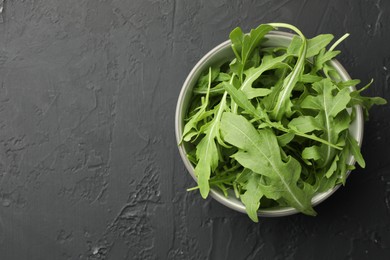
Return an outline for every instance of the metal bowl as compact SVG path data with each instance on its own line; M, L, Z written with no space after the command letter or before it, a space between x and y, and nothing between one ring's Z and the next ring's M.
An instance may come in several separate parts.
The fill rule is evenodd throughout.
M231 48L231 41L227 40L214 48L209 52L196 64L187 77L182 87L178 100L176 109L175 124L176 139L178 144L180 142L184 125L184 120L192 95L193 88L202 72L208 69L209 66L224 61L229 61L234 58L234 54ZM246 213L245 207L241 201L235 197L233 193L227 197L220 191L212 187L209 194L217 201L230 208L239 212ZM266 41L261 45L265 47L278 46L287 47L291 41L293 34L283 32L273 31L266 35ZM352 135L357 141L360 147L362 142L363 134L363 123L364 123L362 110L360 106L355 106L356 117L350 126L349 130ZM267 217L275 217L291 215L299 212L291 207L273 207L259 210L257 215ZM186 156L186 144L182 143L178 148L182 159L187 169L196 182L197 179L195 175L194 168ZM317 205L333 194L340 186L339 185L325 192L316 194L312 200L312 206ZM337 70L343 81L352 79L342 65L337 60L333 60L329 63ZM352 165L356 163L352 155L348 158L348 164ZM352 86L350 90L355 90Z

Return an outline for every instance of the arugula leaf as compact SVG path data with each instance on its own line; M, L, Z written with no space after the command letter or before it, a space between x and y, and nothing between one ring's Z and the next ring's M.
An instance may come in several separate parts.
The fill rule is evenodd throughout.
M194 114L184 127L181 140L180 144L184 139L188 140L188 135L193 136L197 134L198 133L191 133L192 130L196 130L198 122L203 119L202 117L206 110L208 104L209 98L209 91L211 87L212 75L212 70L210 66L209 70L208 79L208 92L207 90L206 96L202 103L202 104L197 110L196 114Z
M243 80L243 72L245 68L246 63L249 57L252 53L258 46L260 42L264 37L267 33L273 29L273 27L269 25L261 24L256 29L252 29L249 34L244 34L240 28L236 28L230 33L230 37L232 44L232 49L236 56L236 60L231 66L232 71L239 76L240 82L244 81Z
M288 127L292 129L296 129L298 131L303 133L307 133L311 132L315 130L321 130L322 128L320 124L314 117L310 116L301 116L291 120L288 125Z
M257 174L252 172L252 173L244 187L246 191L240 196L241 200L245 206L247 211L248 216L255 222L258 222L258 217L257 212L260 206L260 200L263 196L263 192L262 192L260 184L261 176Z
M208 182L210 178L211 172L217 168L218 164L218 149L215 142L215 139L220 140L220 142L223 142L219 136L220 121L224 110L226 109L226 97L227 93L225 93L222 99L221 103L213 120L203 130L206 134L197 146L196 149L196 155L199 160L195 168L195 173L198 179L198 183L201 194L203 198L207 198L210 188L209 184Z
M355 86L360 83L360 80L354 79L345 81L339 82L337 82L337 85L339 89L347 87Z
M274 58L268 55L264 56L262 62L259 67L255 68L251 68L245 71L245 80L242 84L240 90L245 93L250 100L256 96L249 96L249 92L254 90L252 87L253 82L257 79L266 71L275 68L279 68L282 66L286 66L283 62L288 56L289 55L284 55ZM269 88L268 91L270 91Z
M339 173L336 175L340 176L340 180L344 185L346 180L348 168L347 161L350 154L350 145L346 145L339 155L339 160L337 163L337 170L335 170ZM334 185L332 186L328 186L327 188L329 189L333 187ZM344 135L345 139L347 135L347 133L346 132Z
M360 167L365 168L365 162L360 151L360 148L357 142L352 136L348 135L347 136L347 142L349 145L351 149L352 154L360 166Z
M308 96L301 102L301 108L317 110L318 114L315 119L323 131L321 138L325 139L328 143L336 144L340 133L343 129L339 129L335 126L340 125L335 123L335 119L338 114L347 107L350 99L349 89L345 88L340 91L335 95L332 94L332 91L338 88L328 79L324 79L321 81L313 84L313 88L317 91L318 95L314 96ZM332 147L322 145L318 147L321 160L320 166L323 167L329 164L335 155L335 151ZM344 122L349 122L347 117Z
M310 160L314 160L316 161L322 158L321 149L321 147L317 146L309 146L311 147L306 147L302 152L302 158L305 159Z
M210 130L208 135L200 141L200 142L197 146L196 155L199 159L195 168L195 173L198 179L198 183L202 197L205 198L207 197L210 189L208 181L209 181L210 175L212 170L215 170L218 165L218 153L214 138L214 131Z
M307 47L306 58L310 58L320 53L321 50L323 49L333 40L334 36L330 34L322 34L310 39L307 40ZM302 39L297 36L294 36L290 45L287 51L287 52L296 56L299 56L299 51L301 47L302 43Z
M232 156L242 165L261 175L268 177L272 186L274 187L274 191L280 194L282 198L288 202L298 210L307 214L312 215L316 214L311 205L311 197L307 197L303 190L299 188L298 183L301 167L298 161L289 156L287 163L281 160L280 149L275 134L269 129L256 130L249 121L242 116L227 112L222 115L221 126L221 132L225 141L235 146L240 150Z
M238 90L233 86L229 83L225 82L223 86L224 86L225 89L233 99L235 103L234 107L236 104L252 114L258 119L262 119L266 117L266 114L261 110L257 110L250 102L247 98L242 91ZM231 110L235 110L234 108Z
M336 155L334 160L333 161L331 165L325 174L325 177L329 179L334 173L337 169L337 163L339 160L339 159L338 155Z
M278 139L279 146L283 147L285 146L292 141L295 136L294 133L289 132L278 136L277 137L277 141Z
M326 63L335 57L341 52L339 51L327 51L324 49L323 48L315 58L314 61L314 66L312 70L313 72L317 72L322 69Z
M335 95L332 94L332 91L337 87L328 79L324 79L321 81L313 84L313 89L317 90L318 96L311 96L307 97L305 101L300 105L304 108L308 108L320 110L324 111L326 117L334 117L340 112L347 107L350 99L350 93L349 89L345 88L340 91Z
M313 83L319 81L323 79L323 77L317 75L309 74L305 74L301 75L301 76L299 80L299 82L306 83Z
M386 100L380 97L366 97L361 95L361 92L365 90L369 87L370 87L373 82L373 80L371 80L367 85L360 89L352 92L350 93L351 98L350 102L347 106L351 107L355 105L359 105L363 106L364 116L366 120L370 117L369 116L368 110L374 105L383 105L388 104Z
M220 69L219 67L211 66L213 67L209 67L208 73L200 77L196 85L197 85L197 88L202 88L206 90L209 89L210 86L209 86L220 74Z

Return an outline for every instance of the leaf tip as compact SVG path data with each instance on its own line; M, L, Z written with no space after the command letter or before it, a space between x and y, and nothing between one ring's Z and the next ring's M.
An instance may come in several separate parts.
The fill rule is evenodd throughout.
M365 160L362 158L362 159L358 161L359 166L364 169L366 166Z
M203 185L201 186L199 186L200 193L203 199L206 199L208 196L210 189L208 185L207 186Z
M256 223L258 223L259 222L257 214L253 215L248 215L251 220Z
M304 214L311 216L317 216L317 212L311 207L308 208L303 211Z

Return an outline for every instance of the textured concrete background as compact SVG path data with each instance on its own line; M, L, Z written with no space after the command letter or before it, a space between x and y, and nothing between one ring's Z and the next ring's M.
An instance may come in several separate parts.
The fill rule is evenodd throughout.
M210 199L203 201L196 192L187 193L185 189L194 185L179 157L174 136L174 110L181 85L192 66L209 50L226 39L231 29L239 25L247 30L265 22L288 22L299 26L308 37L321 33L332 33L339 37L348 31L352 35L339 47L343 52L340 59L352 76L367 82L374 77L375 83L368 94L385 96L390 101L390 1L376 0L323 1L319 0L292 1L285 0L238 1L148 0L5 0L0 33L0 260L105 259L390 259L390 112L388 106L373 109L366 125L363 152L367 162L366 170L358 169L351 174L347 185L316 209L320 215L314 218L301 215L272 219L261 218L259 224L251 223L247 216L230 210Z

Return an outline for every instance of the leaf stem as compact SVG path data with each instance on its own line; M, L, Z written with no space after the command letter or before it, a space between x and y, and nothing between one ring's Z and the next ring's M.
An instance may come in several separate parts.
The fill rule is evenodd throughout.
M284 23L268 23L268 25L278 28L278 27L290 29L297 33L302 39L306 39L305 38L302 32L296 27L292 25Z
M324 144L334 148L338 150L342 150L342 148L327 141L312 134L313 135L310 135L285 128L284 127L270 121L266 120L265 123L271 127L272 127L286 133L292 133L299 136L307 138L312 140L317 141Z
M338 45L350 35L351 34L347 33L345 34L340 38L329 48L329 52L334 50Z

